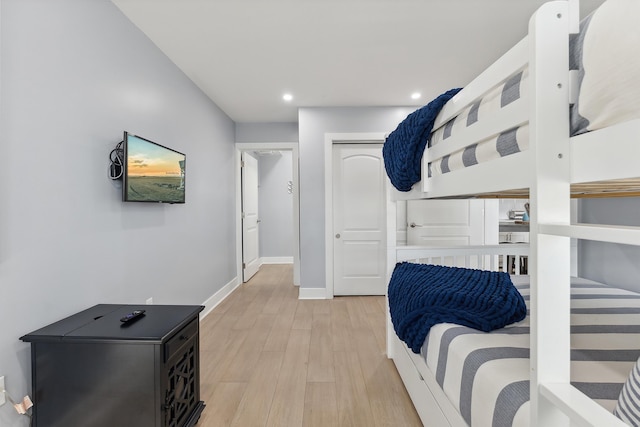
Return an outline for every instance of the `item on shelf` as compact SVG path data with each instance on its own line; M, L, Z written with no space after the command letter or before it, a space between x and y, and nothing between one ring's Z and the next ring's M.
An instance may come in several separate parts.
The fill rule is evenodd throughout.
M509 219L518 220L522 220L523 217L525 213L525 211L514 210L510 210L508 214Z

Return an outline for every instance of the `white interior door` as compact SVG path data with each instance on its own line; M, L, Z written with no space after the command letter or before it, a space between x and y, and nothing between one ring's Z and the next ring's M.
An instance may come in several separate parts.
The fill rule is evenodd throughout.
M407 202L407 245L413 245L439 247L496 244L498 243L498 205L497 200L415 200ZM465 266L465 260L446 257L441 262L446 265L452 265ZM470 260L470 266L474 268L481 268L478 260ZM491 262L488 257L483 262Z
M334 281L334 295L384 295L386 290L385 272L386 260L386 195L385 190L386 180L382 155L382 144L333 144L333 187Z
M248 152L242 152L242 241L243 269L243 282L247 281L259 270L259 229L258 206L258 165L257 158Z
M441 247L449 246L484 245L484 200L412 200L407 202L407 244L412 245Z

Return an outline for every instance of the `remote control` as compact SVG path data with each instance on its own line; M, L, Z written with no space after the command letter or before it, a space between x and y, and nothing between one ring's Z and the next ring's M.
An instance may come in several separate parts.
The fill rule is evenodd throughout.
M146 310L136 310L121 318L120 321L124 323L129 322L140 317L144 315L145 311Z

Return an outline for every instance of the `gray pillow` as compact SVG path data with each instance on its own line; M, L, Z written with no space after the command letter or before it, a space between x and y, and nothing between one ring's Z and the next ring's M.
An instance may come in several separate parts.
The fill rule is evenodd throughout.
M635 427L640 426L640 360L639 358L624 385L622 390L619 396L618 401L613 413L623 421L630 425Z

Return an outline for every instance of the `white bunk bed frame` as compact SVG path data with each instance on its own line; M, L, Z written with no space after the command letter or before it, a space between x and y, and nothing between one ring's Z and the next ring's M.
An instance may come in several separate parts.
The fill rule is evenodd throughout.
M433 129L438 128L487 91L521 69L529 68L529 101L500 110L494 118L465 129L452 137L450 143L437 145L425 151L423 159L423 178L428 162L524 123L529 123L529 149L500 159L423 180L404 198L472 197L476 195L528 188L531 208L529 273L531 277L531 343L531 395L530 426L626 426L621 421L570 384L570 239L575 238L640 246L640 227L570 224L570 188L572 184L635 178L640 177L637 159L628 153L638 152L635 139L640 133L640 119L569 138L569 105L575 96L569 64L569 34L579 32L579 0L558 0L543 4L530 20L528 36L487 69L445 106ZM428 425L466 426L465 422L445 396L423 361L399 341L388 321L388 353L394 360L423 422ZM389 246L389 276L395 262L426 257L429 251L421 252L418 248ZM502 254L502 248L474 248L493 255ZM388 245L395 243L395 225L389 228ZM394 219L395 201L390 203L390 217ZM544 316L539 315L544 306Z

